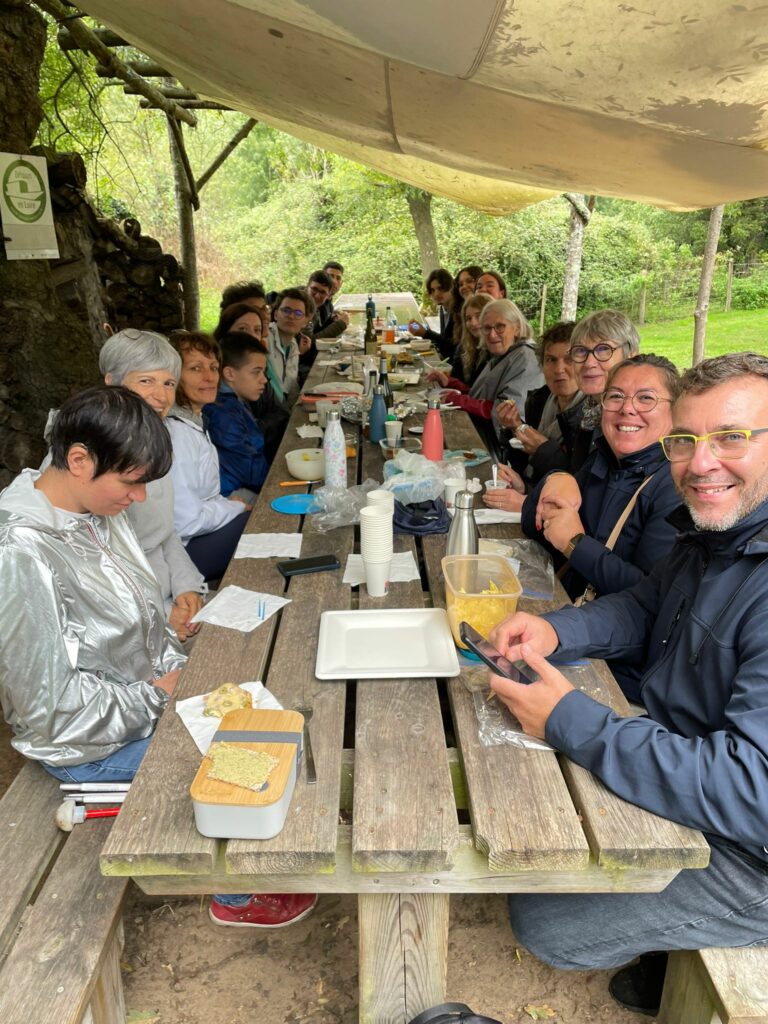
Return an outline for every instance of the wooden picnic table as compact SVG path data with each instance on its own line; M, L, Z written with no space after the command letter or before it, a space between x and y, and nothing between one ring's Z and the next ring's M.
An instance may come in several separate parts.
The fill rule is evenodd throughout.
M395 536L395 550L412 550L422 568L422 580L392 585L387 596L378 600L341 583L342 571L294 577L286 583L270 559L233 559L223 582L291 598L280 613L249 634L205 623L173 697L181 699L209 691L226 681L262 680L286 708L305 703L315 708L311 728L318 782L308 786L301 772L283 831L269 841L213 841L196 832L189 789L201 756L170 702L101 855L102 873L132 877L146 893L162 895L250 892L354 893L358 895L360 1021L366 1024L402 1024L445 997L450 893L661 891L680 870L707 865L709 848L701 835L622 801L586 771L551 751L481 744L471 682L477 682L477 668L451 680L318 681L314 674L319 621L322 610L444 606L440 561L445 549L445 535L422 538ZM333 552L343 566L357 543L353 526L320 533L310 518L279 514L269 504L279 495L308 489L278 487L288 476L284 452L304 445L294 428L307 421L308 407L299 401L248 525L247 532L302 532L302 556ZM623 714L629 711L617 684L603 664L595 661L580 671L581 688ZM474 448L480 443L468 416L457 410L444 416L446 448ZM350 480L382 477L381 449L362 440L349 464ZM515 527L484 526L485 537L510 537ZM553 604L522 599L520 607L539 612ZM308 383L320 381L328 370L316 364ZM567 600L560 590L554 606Z

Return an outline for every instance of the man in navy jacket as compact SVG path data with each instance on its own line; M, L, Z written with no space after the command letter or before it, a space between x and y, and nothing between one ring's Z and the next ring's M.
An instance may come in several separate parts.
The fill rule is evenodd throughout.
M709 359L684 374L682 395L674 405L672 433L662 440L683 505L671 514L679 534L672 552L631 588L602 598L580 609L568 608L539 617L518 613L497 627L490 640L513 661L522 657L541 678L527 687L492 675L492 684L530 735L541 737L598 776L613 791L634 804L705 833L712 849L709 868L681 872L661 894L511 896L510 913L515 934L532 952L556 967L582 970L617 966L649 951L768 944L768 359L749 352ZM640 692L648 717L623 718L576 689L545 658L555 652L559 658L635 658L644 665ZM656 1012L666 960L656 953L613 977L610 990L625 1005L646 1013Z

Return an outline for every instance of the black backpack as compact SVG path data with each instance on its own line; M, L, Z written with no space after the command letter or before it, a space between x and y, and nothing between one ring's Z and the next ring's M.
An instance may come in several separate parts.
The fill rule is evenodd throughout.
M482 1015L475 1014L466 1004L458 1003L444 1003L426 1010L411 1020L408 1024L501 1024L501 1022Z

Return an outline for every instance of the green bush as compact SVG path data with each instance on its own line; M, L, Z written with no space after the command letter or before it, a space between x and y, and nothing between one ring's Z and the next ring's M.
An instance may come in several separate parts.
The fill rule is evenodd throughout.
M752 310L768 308L768 278L756 275L749 278L734 278L732 285L732 309Z

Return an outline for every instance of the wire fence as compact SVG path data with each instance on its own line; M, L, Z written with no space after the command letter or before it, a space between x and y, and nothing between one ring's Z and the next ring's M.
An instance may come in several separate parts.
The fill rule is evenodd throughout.
M645 272L609 279L590 274L589 270L583 271L580 280L578 317L601 308L612 308L624 312L639 324L661 322L691 316L696 306L701 272L701 259L669 268L652 268ZM710 311L727 311L731 309L768 309L768 262L736 263L720 257L716 263L710 299ZM561 287L544 288L540 285L530 289L523 299L528 314L538 322L540 315L544 297L545 324L559 320L561 307Z

